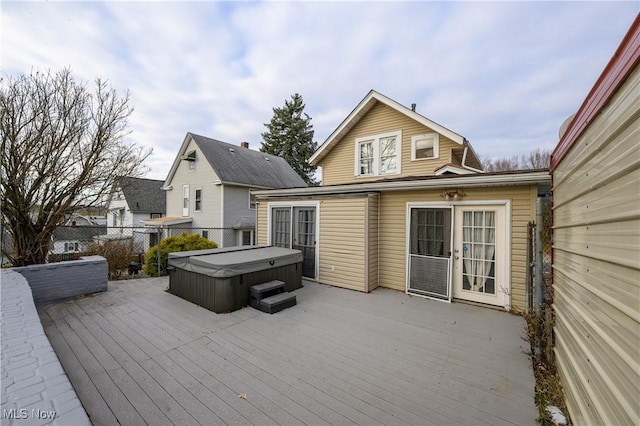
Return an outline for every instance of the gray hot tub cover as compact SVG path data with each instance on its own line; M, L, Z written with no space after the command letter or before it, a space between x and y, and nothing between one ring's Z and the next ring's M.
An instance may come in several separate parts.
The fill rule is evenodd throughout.
M227 278L257 271L303 262L303 255L299 250L295 250L277 247L264 247L242 246L240 247L233 247L186 252L170 253L168 260L169 266L217 278Z

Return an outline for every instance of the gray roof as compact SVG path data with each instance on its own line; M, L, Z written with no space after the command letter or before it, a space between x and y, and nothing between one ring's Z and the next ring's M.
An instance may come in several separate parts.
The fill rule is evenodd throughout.
M60 226L54 230L54 238L58 241L68 241L72 240L83 241L90 241L94 237L100 235L105 235L107 232L107 226Z
M132 213L156 213L165 214L166 210L166 195L162 188L164 181L151 179L127 177L123 177L118 181L121 189Z
M223 183L239 184L264 188L282 189L308 186L304 181L283 158L253 150L195 134L189 133L192 138Z

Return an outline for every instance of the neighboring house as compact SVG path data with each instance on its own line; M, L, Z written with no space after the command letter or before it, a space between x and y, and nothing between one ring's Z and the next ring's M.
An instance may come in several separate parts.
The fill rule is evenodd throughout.
M552 155L551 166L553 180L554 216L553 276L555 324L555 359L566 397L567 405L573 423L579 425L640 425L640 15L638 15L621 44L573 118L565 125L559 142Z
M229 246L254 244L255 214L255 200L249 190L259 189L306 187L306 183L291 167L284 159L273 155L250 150L246 141L238 146L191 133L187 133L163 186L166 193L166 217L144 221L147 226L177 230L187 227L218 243L220 247Z
M145 220L163 217L166 211L166 197L162 188L164 181L143 178L121 177L118 181L107 201L106 205L108 213L107 222L109 233L107 239L116 239L122 236L131 236L139 252L147 252L150 246L157 244L157 234L152 230L145 227Z
M453 298L495 306L505 309L525 310L527 223L535 219L536 199L540 193L548 193L550 177L548 171L529 171L506 173L483 173L477 155L464 137L434 122L378 92L371 91L317 150L309 161L314 165L322 167L322 186L316 187L254 192L258 199L257 222L258 244L291 247L302 250L304 255L303 275L322 283L367 292L379 287L397 289L411 294L449 301Z
M84 224L82 225L67 225L58 227L54 232L54 236L50 250L50 253L55 255L66 254L76 254L89 252L91 243L94 242L96 237L102 236L107 233L107 227L93 224Z

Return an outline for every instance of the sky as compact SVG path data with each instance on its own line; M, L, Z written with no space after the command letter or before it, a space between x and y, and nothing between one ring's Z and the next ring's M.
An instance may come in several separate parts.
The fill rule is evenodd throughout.
M0 4L0 73L2 77L69 68L77 79L92 83L98 76L123 95L128 90L134 111L129 120L129 142L154 149L147 161L149 178L164 179L188 131L231 143L249 142L252 149L259 149L274 107L281 107L295 93L302 95L315 132L314 140L322 144L372 88L408 107L415 102L417 112L467 138L481 157L505 157L525 154L537 148L553 149L558 141L558 130L565 119L576 112L619 45L640 9L640 2L452 2L412 1L400 2L322 1L291 2L215 1L181 2L142 1L18 2L3 0Z

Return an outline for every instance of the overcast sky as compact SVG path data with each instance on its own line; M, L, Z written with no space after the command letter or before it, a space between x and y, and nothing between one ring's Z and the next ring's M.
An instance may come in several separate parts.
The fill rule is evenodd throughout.
M134 111L129 123L133 142L154 148L148 177L164 179L187 131L233 143L249 141L252 149L258 149L273 107L280 107L294 93L302 94L315 131L315 139L320 145L372 88L408 107L415 102L419 113L467 138L480 156L498 157L524 154L537 147L552 149L558 141L558 130L563 121L577 110L616 49L639 11L639 1L619 2L214 2L1 2L1 64L3 76L69 67L77 78L90 81L100 76L119 92L129 90Z

